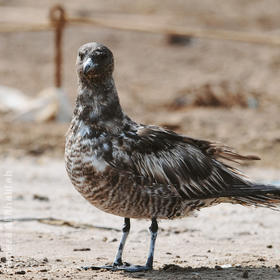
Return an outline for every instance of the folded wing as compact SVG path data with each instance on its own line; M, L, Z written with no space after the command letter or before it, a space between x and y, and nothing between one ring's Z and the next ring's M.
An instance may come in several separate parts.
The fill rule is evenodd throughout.
M250 187L250 182L245 179L237 170L227 165L218 159L222 159L231 161L244 160L255 160L260 158L253 156L243 156L236 153L228 147L208 141L194 139L182 136L170 131L154 126L140 126L134 131L126 131L121 139L122 145L114 145L113 152L113 156L109 163L113 166L121 171L133 174L142 179L143 184L158 185L165 185L170 187L183 199L199 199L223 196L228 192L230 193L234 188Z

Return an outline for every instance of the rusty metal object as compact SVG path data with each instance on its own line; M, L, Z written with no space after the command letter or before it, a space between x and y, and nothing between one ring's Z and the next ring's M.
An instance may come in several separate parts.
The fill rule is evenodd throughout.
M49 15L50 20L55 29L55 58L54 56L55 64L55 87L60 88L62 84L62 59L63 61L62 52L62 43L63 33L66 22L65 11L63 7L59 5L56 5L51 8Z

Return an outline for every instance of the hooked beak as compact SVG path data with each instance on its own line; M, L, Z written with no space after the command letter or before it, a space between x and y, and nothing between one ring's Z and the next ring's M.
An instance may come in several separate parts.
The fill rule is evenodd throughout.
M83 73L86 74L88 73L96 66L93 62L91 58L88 58L83 65Z

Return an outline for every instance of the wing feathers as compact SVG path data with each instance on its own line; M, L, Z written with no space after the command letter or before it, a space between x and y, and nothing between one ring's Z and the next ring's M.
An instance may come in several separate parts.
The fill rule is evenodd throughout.
M217 142L212 142L203 140L199 140L187 137L184 137L184 142L192 144L196 146L207 153L208 155L218 159L218 158L222 158L226 160L236 162L236 160L260 160L260 157L253 155L241 155L237 153L230 147Z
M217 143L185 137L164 129L152 126L140 126L132 131L133 137L128 133L125 133L122 146L117 145L113 145L113 161L110 166L121 166L122 171L130 173L144 178L144 182L152 184L160 184L171 188L183 199L194 199L212 197L216 196L219 197L219 193L223 193L231 188L235 185L250 185L250 183L233 168L222 163L219 159L223 159L231 161L244 160L256 160L260 158L253 156L244 156L238 154L228 147ZM121 165L123 157L130 157L125 166Z

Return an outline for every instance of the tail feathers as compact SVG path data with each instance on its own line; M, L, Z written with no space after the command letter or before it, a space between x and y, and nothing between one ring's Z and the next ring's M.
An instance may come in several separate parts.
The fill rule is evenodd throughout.
M230 202L232 203L236 203L248 206L265 207L280 211L280 187L269 185L254 184L249 186L236 186L227 192L227 197L231 197Z

